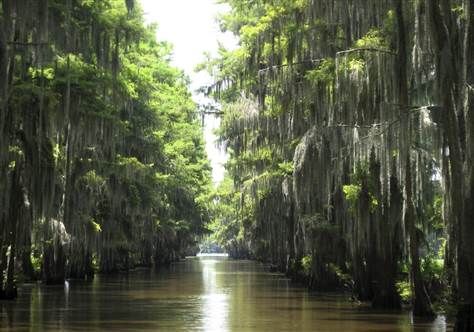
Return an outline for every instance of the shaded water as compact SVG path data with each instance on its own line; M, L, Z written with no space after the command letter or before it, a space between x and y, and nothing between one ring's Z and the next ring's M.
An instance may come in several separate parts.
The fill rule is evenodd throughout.
M223 257L188 258L164 271L141 270L111 277L99 276L92 282L71 281L63 286L51 287L32 285L22 287L17 301L12 303L0 303L0 331L237 331L445 331L446 327L443 318L431 323L412 324L408 313L400 314L375 312L363 306L351 304L345 297L310 294L303 288L297 287L282 275L265 272L263 265L248 261L233 261Z

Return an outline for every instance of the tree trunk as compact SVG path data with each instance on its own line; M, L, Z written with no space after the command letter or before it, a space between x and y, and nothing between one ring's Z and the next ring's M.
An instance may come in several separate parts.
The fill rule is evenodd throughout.
M7 30L8 26L7 20L5 16L10 14L9 11L8 1L2 1L2 6L3 16L4 17L0 16L0 81L0 142L0 148L4 149L3 140L4 130L7 108L8 84L8 62L9 60L7 40L8 36Z
M11 176L10 200L8 218L7 222L9 226L8 229L8 239L10 250L8 257L8 262L5 286L3 295L4 299L16 299L17 293L14 276L15 270L15 264L17 241L17 231L20 220L20 213L23 203L23 195L20 180L20 163L18 160Z
M398 254L396 248L398 242L395 235L394 219L391 218L392 214L387 209L383 209L382 206L388 206L385 204L379 204L373 214L372 224L376 231L374 240L377 244L376 250L373 251L376 257L374 266L380 268L374 275L376 282L374 286L374 297L372 300L372 306L376 308L397 309L401 309L401 299L396 288L396 279L398 268ZM383 199L380 178L380 164L376 157L374 149L372 149L369 167L369 175L374 196L381 203ZM395 191L393 187L397 187L397 183L391 179L391 192ZM389 196L395 201L397 195ZM400 203L395 207L400 208Z
M43 281L47 284L60 284L64 283L65 277L65 263L64 250L58 235L53 235L52 243L46 244L43 253L43 264L42 268L43 276Z
M420 266L419 247L415 223L415 211L412 194L411 155L411 129L409 109L409 103L407 73L407 57L406 30L404 17L402 0L394 0L394 5L396 10L398 33L398 52L396 77L398 85L398 104L401 105L401 127L402 143L400 147L400 156L404 171L405 182L404 187L404 215L403 219L408 232L409 242L408 250L410 261L410 274L412 293L412 302L414 315L419 316L433 316L434 313L422 279Z
M406 202L404 219L405 221L405 227L407 227L409 236L410 271L412 294L412 300L413 312L415 316L434 316L434 312L428 295L423 282L420 266L419 247L419 243L415 223L415 212L412 198L411 185L412 187L411 176L410 162L407 161L406 177L405 182L405 198Z
M474 91L474 64L472 60L474 56L474 29L473 24L474 12L474 0L464 0L464 8L466 15L466 26L464 42L464 70L463 74L464 104L466 119L467 142L466 163L467 181L465 190L465 215L459 226L459 239L457 248L458 252L458 284L459 306L456 319L455 330L460 332L469 331L474 331L474 232L474 205L472 204L474 197Z

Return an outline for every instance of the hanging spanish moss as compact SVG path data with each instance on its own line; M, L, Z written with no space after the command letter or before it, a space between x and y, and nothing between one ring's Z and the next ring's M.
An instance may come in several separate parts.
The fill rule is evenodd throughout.
M144 26L142 10L134 1L125 0L89 1L67 0L4 0L0 12L0 73L1 77L0 162L1 182L0 209L0 298L14 298L16 294L16 280L18 275L31 280L40 279L49 284L63 283L66 278L91 279L96 271L108 272L171 262L180 258L205 230L204 226L208 219L207 207L203 198L207 193L210 177L200 127L182 73L170 66L167 51L154 39L155 29Z
M411 304L415 315L433 316L432 301L440 301L441 293L449 290L459 310L456 329L463 332L472 329L473 288L472 233L469 208L470 185L470 114L472 39L472 1L275 1L271 3L228 0L232 13L222 19L221 25L241 38L240 48L235 51L221 51L221 57L210 63L217 83L209 89L224 105L224 119L220 134L222 142L228 146L231 158L227 170L234 183L233 191L241 194L241 199L234 202L239 213L233 217L240 220L238 234L254 256L274 264L296 278L303 278L311 288L326 290L343 288L351 291L358 300L371 301L374 307L400 308L403 301ZM430 275L433 259L445 262L443 276L436 280ZM231 243L223 236L222 243Z

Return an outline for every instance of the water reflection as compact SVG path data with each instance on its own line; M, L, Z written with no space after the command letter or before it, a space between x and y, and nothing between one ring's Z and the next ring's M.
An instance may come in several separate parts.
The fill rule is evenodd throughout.
M0 303L0 331L293 331L445 331L449 328L443 318L430 322L412 320L409 313L377 312L365 306L352 304L341 296L310 294L303 288L294 285L282 275L266 272L262 265L247 261L233 261L223 257L204 257L190 259L173 265L168 269L158 271L142 270L111 276L99 276L92 282L71 281L63 286L48 287L37 285L25 285L20 289L18 301Z
M216 264L218 260L211 258L201 258L203 284L205 293L203 296L203 304L202 308L204 317L202 329L206 331L222 331L224 332L229 330L227 325L228 319L228 299L229 295L223 292L223 291L219 286L217 280Z

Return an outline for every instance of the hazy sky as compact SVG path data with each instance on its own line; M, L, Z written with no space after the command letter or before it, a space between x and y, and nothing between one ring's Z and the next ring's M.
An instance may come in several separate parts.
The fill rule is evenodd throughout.
M214 0L141 0L147 23L158 23L157 39L171 42L173 46L173 64L182 69L190 76L192 83L190 87L194 90L211 82L211 78L206 73L195 73L194 68L204 60L204 52L216 53L219 41L230 48L236 46L236 41L231 34L224 34L220 32L216 19L218 13L226 10L225 6L216 4ZM226 160L226 155L215 147L215 136L211 133L219 124L219 120L209 116L205 122L205 129L204 134L206 142L206 149L212 165L214 182L219 182L223 176L223 164ZM194 96L197 102L201 101L200 97Z

